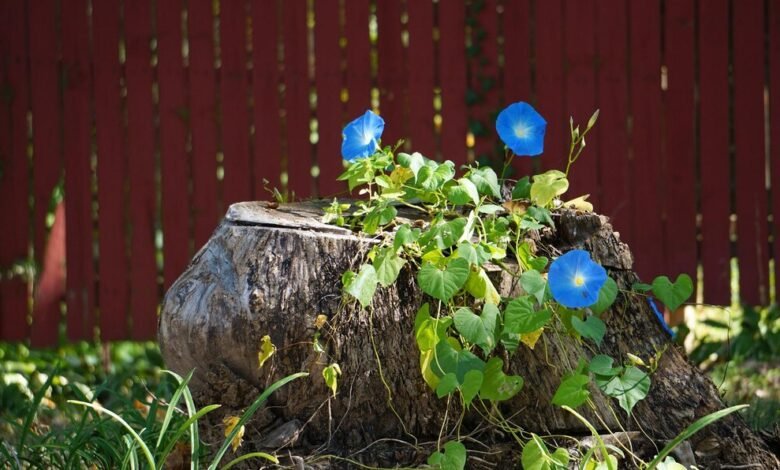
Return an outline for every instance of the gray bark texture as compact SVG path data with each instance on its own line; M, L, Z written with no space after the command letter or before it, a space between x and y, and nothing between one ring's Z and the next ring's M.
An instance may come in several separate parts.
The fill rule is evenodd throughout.
M458 400L438 399L422 380L413 329L415 312L427 299L415 285L415 274L407 264L394 287L379 288L369 311L342 295L341 276L347 269L356 269L375 240L359 237L348 230L320 223L322 205L314 202L278 206L256 202L234 204L213 235L166 294L160 318L159 341L167 367L183 375L195 368L191 389L199 406L220 402L222 408L208 416L205 437L212 442L222 441L222 416L240 414L262 390L280 378L303 370L311 375L293 382L276 392L248 425L242 452L286 448L287 464L296 467L301 457L314 468L351 468L355 461L368 465L418 465L442 442L459 435L469 450L469 468L518 468L519 446L484 418L486 408L476 405L465 411L462 428L454 428L462 411ZM621 362L629 352L647 360L664 348L648 397L637 405L630 417L612 400L591 385L595 410L583 405L579 411L602 433L637 437L636 450L647 460L694 420L724 407L715 386L669 339L642 296L626 293L635 281L631 253L603 216L566 211L555 214L556 231L544 231L535 237L536 252L553 257L574 248L586 249L607 269L622 291L613 307L602 315L608 332L600 347L549 331L532 350L522 345L507 361L508 371L525 379L523 391L500 406L501 414L530 433L585 438L591 433L569 413L549 403L563 375L581 359L604 353ZM695 435L684 447L700 468L780 468L777 457L750 431L741 418L733 414ZM322 369L335 361L343 371L336 396L325 386ZM492 275L503 296L520 292L513 277L498 270ZM258 350L266 334L279 349L262 368L258 368ZM561 437L553 445L572 447L572 439ZM324 353L314 351L313 339L317 333ZM318 329L317 317L325 314L327 322ZM634 468L628 456L620 466Z

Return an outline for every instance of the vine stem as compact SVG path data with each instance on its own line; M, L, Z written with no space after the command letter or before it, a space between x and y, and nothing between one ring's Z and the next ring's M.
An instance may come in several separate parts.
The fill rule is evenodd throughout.
M506 172L510 165L511 165L511 161L515 154L507 148L505 148L505 158L504 163L500 177L501 180L504 180L506 177Z

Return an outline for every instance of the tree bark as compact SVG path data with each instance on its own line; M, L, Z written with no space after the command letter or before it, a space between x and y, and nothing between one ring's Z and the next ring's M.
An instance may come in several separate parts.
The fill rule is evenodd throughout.
M160 318L159 342L168 367L182 375L195 368L191 388L198 404L220 403L224 406L210 418L216 424L221 416L240 413L267 385L298 370L311 373L276 392L248 426L244 450L289 446L311 454L333 453L374 464L419 464L433 447L420 445L459 431L453 428L462 411L457 400L438 399L422 380L413 329L415 312L427 299L416 286L408 263L394 286L379 288L368 311L342 296L340 275L348 269L356 269L375 240L359 237L348 230L320 223L321 204L306 203L270 208L264 203L241 203L232 205L221 225L166 294ZM593 409L583 406L579 411L602 433L640 431L661 447L693 421L724 406L711 380L687 360L683 351L671 344L643 297L628 293L635 278L630 251L603 216L565 211L555 215L556 231L547 230L535 237L537 252L553 256L574 248L585 248L613 277L622 291L613 307L602 315L608 333L600 347L548 331L532 350L522 345L508 361L508 371L526 379L522 392L499 407L503 415L526 430L542 435L586 436L591 433L569 413L549 403L563 375L584 358L603 353L621 362L629 352L647 360L664 348L648 397L637 405L630 417L612 400L591 385ZM697 433L689 442L701 469L756 464L763 468L780 468L778 460L735 414ZM483 407L476 405L465 411L461 436L471 433L481 442L496 443L510 439L485 423ZM325 385L321 370L335 361L342 369L336 397ZM519 289L511 276L499 271L492 273L502 295L518 294ZM279 349L263 367L258 368L258 350L266 334ZM470 466L479 467L481 460L510 461L520 449L516 444L510 452L491 457L471 455ZM312 348L317 334L325 354ZM210 438L217 441L222 429L213 427ZM326 315L327 323L318 329L317 316ZM331 460L329 464L350 466L342 460ZM559 445L572 444L561 438Z

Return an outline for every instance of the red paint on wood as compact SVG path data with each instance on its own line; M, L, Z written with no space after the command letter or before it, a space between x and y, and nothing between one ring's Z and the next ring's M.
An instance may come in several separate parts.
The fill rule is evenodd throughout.
M661 274L670 274L665 271L661 205L664 187L659 156L662 150L661 142L660 32L661 28L659 4L647 2L629 2L630 40L631 51L630 94L632 121L631 147L633 156L631 185L632 191L632 238L626 239L635 254L635 269L643 280L650 280Z
M475 136L474 155L477 160L487 159L496 163L503 163L504 157L503 147L498 138L495 128L495 120L500 108L498 84L499 73L498 62L498 23L497 0L484 0L480 9L477 14L478 28L473 28L471 35L472 44L479 46L479 53L468 61L469 67L469 87L478 94L479 100L468 108L470 122L479 122L481 126L471 126ZM470 8L474 8L479 3L471 3ZM480 129L480 133L475 131L475 127Z
M253 28L253 81L255 137L253 168L256 177L254 199L265 199L270 196L261 188L263 179L267 180L270 188L282 189L280 178L282 157L281 140L279 82L280 78L279 73L277 53L278 39L278 28L276 3L263 0L256 0L251 4L253 24L263 26Z
M574 118L575 127L579 125L581 132L585 130L588 120L598 106L596 99L596 56L595 5L593 0L582 0L574 2L566 2L564 10L564 21L566 73L566 115ZM575 197L584 194L590 194L590 200L596 207L600 207L598 156L595 151L598 147L598 133L592 131L586 138L587 145L569 174L570 188L567 196ZM558 161L551 157L548 162L556 162L559 169L566 169L566 156Z
M544 152L539 161L542 169L560 169L559 161L565 160L568 150L569 135L568 126L568 116L564 101L565 85L563 63L563 15L562 4L560 0L536 2L535 21L535 82L536 86L535 95L536 99L534 105L537 110L547 121Z
M769 75L770 81L769 85L770 101L770 164L772 171L772 191L773 197L772 206L774 225L775 292L780 292L780 3L776 1L769 3Z
M30 233L29 233L27 200L30 187L28 164L26 154L27 138L26 114L28 107L28 77L26 72L25 17L25 4L17 1L7 1L0 4L2 15L2 31L0 35L0 84L5 98L0 103L0 161L2 168L0 179L0 215L7 230L0 231L0 267L8 270L14 263L26 261ZM0 330L4 339L14 341L26 339L29 333L27 321L28 307L28 285L23 279L14 278L0 281Z
M149 1L142 1L125 8L125 35L127 47L126 68L127 96L127 147L129 188L130 245L130 310L132 317L132 339L151 339L156 327L156 314L159 297L154 243L155 229L155 194L154 175L155 171L154 116L152 97L152 75L150 42L152 38L152 15Z
M92 339L96 322L94 304L95 286L94 279L92 235L93 225L91 206L90 131L90 82L89 31L86 1L77 0L62 10L62 50L64 74L64 117L65 201L67 216L66 236L67 256L67 311L68 339L73 340Z
M343 108L340 96L342 85L341 58L339 22L339 0L320 0L315 3L315 40L314 44L315 60L315 81L317 97L317 106L316 110L318 123L317 162L319 168L318 185L318 195L327 199L345 191L346 187L343 182L336 181L343 168L340 148L341 144L341 127L343 119Z
M407 2L409 38L408 62L409 77L408 84L409 104L408 135L411 140L412 149L430 158L435 159L437 151L435 138L434 121L434 78L435 72L433 26L433 2Z
M627 122L628 116L628 84L627 69L628 51L627 8L624 0L608 0L596 2L596 46L598 53L597 92L597 106L601 111L595 128L591 131L597 137L595 145L586 147L581 166L598 162L600 179L600 194L599 203L595 210L608 216L614 228L626 239L632 239L632 213L630 205L630 175Z
M222 191L225 206L251 198L253 185L261 183L253 180L250 163L248 87L246 63L247 59L246 45L246 11L244 2L222 2L220 11L221 57L221 72L220 81L222 117L222 145L224 157L224 177Z
M345 24L344 33L347 41L346 54L346 66L345 81L349 98L346 105L347 109L347 120L352 120L363 114L366 110L371 108L371 91L372 82L370 60L369 15L369 0L350 0L345 9Z
M124 195L127 164L123 150L120 91L120 67L118 55L120 13L119 0L95 2L93 11L94 96L97 155L98 197L98 235L99 247L98 270L99 279L98 292L101 340L107 341L125 339L128 335L128 311L129 291L126 279L128 264L125 240Z
M693 0L680 0L667 3L665 18L666 23L665 54L668 84L665 99L665 148L663 153L665 177L664 232L664 244L666 252L666 272L672 277L684 272L695 278L697 266L696 219L696 167L694 143L694 4Z
M55 220L50 232L42 258L41 271L36 283L34 296L33 326L30 333L32 347L49 347L57 344L59 323L61 319L60 304L64 297L66 282L66 232L65 210L64 203L59 203L55 211Z
M704 302L718 305L730 305L730 247L729 228L730 224L729 179L729 137L728 30L729 26L728 9L728 0L716 0L699 3L699 91L700 95L699 112L699 128L701 183L700 193L702 220L701 260L703 271Z
M163 252L164 259L163 272L165 290L169 287L186 267L191 256L189 226L190 220L188 186L190 177L188 156L185 147L186 143L189 111L186 99L186 82L181 52L182 46L181 21L182 2L166 1L157 6L157 23L159 54L158 76L160 97L159 106L161 159L162 225L164 237Z
M188 18L190 105L190 126L192 145L191 157L192 197L192 218L194 245L196 250L208 240L222 215L218 209L217 178L216 72L214 65L213 23L214 19L211 2L195 1L188 4Z
M288 178L288 188L298 198L309 197L313 189L313 180L311 176L312 158L312 148L310 144L310 116L309 95L310 83L308 78L306 0L290 0L282 4L284 51L285 112L286 120L286 166Z
M65 296L64 259L65 255L64 206L57 207L62 219L58 215L51 233L47 233L46 218L54 188L63 176L62 146L60 140L62 123L60 114L56 26L55 21L55 0L28 2L29 27L31 112L33 116L33 187L35 202L33 226L35 259L37 264L43 267L43 271L35 287L33 310L33 327L31 331L31 344L36 347L51 346L56 344L61 313L59 303ZM56 282L44 281L51 278L51 270L56 266L62 273ZM52 245L61 247L56 256L52 254ZM57 262L51 263L56 258Z
M503 18L504 54L503 87L504 106L520 101L532 102L531 77L531 46L530 0L505 2ZM536 158L528 157L518 157L513 160L512 166L515 172L510 176L514 179L533 174L533 163ZM492 128L494 139L499 139Z
M378 62L377 83L379 91L380 112L386 124L382 138L383 145L394 145L400 139L406 138L409 134L409 130L407 126L405 105L406 77L405 55L401 40L401 2L378 2L376 8L378 32L377 46Z
M737 244L740 278L740 299L753 305L764 304L768 301L768 275L767 195L765 189L764 128L763 90L764 68L763 2L756 0L745 0L734 6L732 19L734 48L734 127L736 166Z
M438 50L439 62L439 78L441 90L442 110L441 145L443 159L453 160L457 167L467 162L466 146L467 124L466 91L467 87L466 66L465 35L465 6L460 2L439 2L439 46Z

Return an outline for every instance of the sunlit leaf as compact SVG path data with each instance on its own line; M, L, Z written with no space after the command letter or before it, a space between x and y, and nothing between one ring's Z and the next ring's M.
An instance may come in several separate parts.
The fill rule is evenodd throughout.
M269 335L266 335L261 338L261 344L260 349L258 352L258 368L262 368L265 363L276 351L276 346L272 343Z
M223 423L225 426L224 434L226 438L231 434L236 426L240 420L240 416L228 416L223 419ZM231 444L233 452L236 452L238 448L242 445L243 438L245 431L245 427L242 425L238 432L231 441Z

